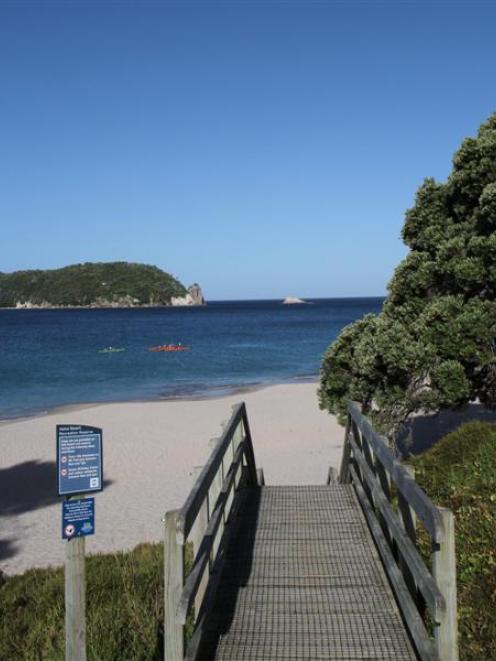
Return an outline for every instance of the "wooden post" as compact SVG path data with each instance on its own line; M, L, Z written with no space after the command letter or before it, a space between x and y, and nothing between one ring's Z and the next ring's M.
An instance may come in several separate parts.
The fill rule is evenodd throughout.
M264 475L263 468L258 468L257 471L257 484L260 488L261 487L265 485L265 480Z
M416 513L400 491L398 491L398 507L400 515L400 521L405 531L413 543L416 548L417 546L416 521ZM408 565L401 554L399 554L399 565L408 588L417 606L422 607L422 602L421 595L418 594L416 584ZM403 464L404 469L413 480L415 480L415 468L407 464Z
M337 483L338 481L338 476L337 471L334 467L330 466L328 472L328 474L326 484L329 485L332 483Z
M177 608L183 587L184 579L184 546L177 541L177 511L166 512L165 520L164 559L164 661L184 661L184 628L176 614Z
M241 419L233 434L232 445L233 454L233 458L236 451L244 436L244 431L242 421ZM244 459L239 469L239 474L236 475L234 489L236 490L239 486L243 472L243 467Z
M85 606L85 536L72 538L66 542L65 583L65 626L66 648L66 661L86 661L86 629Z
M189 539L193 546L193 558L196 558L208 524L207 500L204 501L199 511L195 522L189 535ZM208 573L206 572L201 582L195 598L195 614L199 612L208 582ZM204 466L195 466L193 469L193 474L196 480Z
M349 466L351 454L351 450L349 441L350 425L350 421L351 417L348 412L345 431L345 435L340 469L339 478L339 483L346 484L350 482L350 477Z
M456 584L456 567L455 544L454 514L447 508L438 508L443 520L445 535L443 541L434 547L433 558L433 574L439 589L445 599L446 605L445 613L436 618L435 637L439 661L458 661L457 603Z
M405 530L414 544L416 545L416 515L415 511L404 497L400 491L398 494L398 503L402 522ZM413 480L415 480L415 468L411 465L407 464L403 464L404 469Z

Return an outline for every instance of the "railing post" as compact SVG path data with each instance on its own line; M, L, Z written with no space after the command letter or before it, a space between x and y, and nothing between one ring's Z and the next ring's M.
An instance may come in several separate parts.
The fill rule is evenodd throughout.
M351 417L348 412L347 417L343 449L339 477L339 483L346 484L350 482L350 477L349 466L351 453L351 449L349 441L350 423Z
M265 480L264 475L263 468L258 468L257 471L257 485L260 487L265 486Z
M184 661L184 628L176 614L184 582L184 545L178 542L177 529L177 511L166 512L165 519L164 561L164 661Z
M245 403L243 401L242 408L242 429L243 427L247 443L246 456L250 486L257 486L258 482L256 465L251 434Z
M457 603L456 584L455 530L453 513L447 508L438 508L442 518L444 527L444 539L434 547L433 558L433 574L439 589L446 601L446 611L437 618L435 633L436 647L440 661L458 661Z
M415 512L401 492L398 492L398 508L400 515L400 521L405 531L411 540L415 547L417 547L416 518ZM408 565L401 554L399 554L399 564L405 581L412 597L419 608L422 609L422 601L421 597L418 593L416 584L412 574L409 569ZM415 479L415 467L403 463L403 467L414 482Z

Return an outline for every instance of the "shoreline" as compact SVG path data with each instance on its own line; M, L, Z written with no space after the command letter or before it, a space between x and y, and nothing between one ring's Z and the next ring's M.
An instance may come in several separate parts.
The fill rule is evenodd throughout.
M213 438L218 438L222 431L222 423L230 418L233 404L246 401L257 465L263 468L267 484L325 484L329 465L339 467L344 433L336 418L318 409L317 383L294 383L269 386L248 392L198 400L168 400L124 403L103 403L70 410L71 424L88 424L103 428L105 490L95 495L96 534L87 538L88 553L111 552L128 550L143 542L159 542L163 535L162 517L166 511L182 506L200 468L210 455ZM63 563L65 546L61 539L61 499L56 494L56 476L55 425L67 423L68 411L59 411L45 415L2 423L0 430L0 569L8 574L17 574L33 567L57 566Z
M23 421L55 414L84 410L92 407L116 404L123 404L161 402L195 402L216 399L223 399L240 394L255 392L274 386L307 383L319 384L319 375L313 375L295 376L275 381L260 382L249 384L234 384L230 386L222 386L199 389L197 393L192 392L174 395L159 395L149 398L110 399L68 403L26 413L5 417L0 414L0 428L4 425L19 421Z

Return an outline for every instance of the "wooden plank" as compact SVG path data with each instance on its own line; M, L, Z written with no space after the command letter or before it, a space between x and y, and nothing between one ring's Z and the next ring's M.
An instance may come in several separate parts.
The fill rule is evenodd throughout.
M390 475L397 487L424 525L435 542L441 542L444 534L443 521L438 510L414 480L410 476L401 463L394 458L386 442L372 427L369 422L361 413L359 405L354 402L349 402L348 410L352 419L367 438L374 452Z
M444 598L437 585L435 580L428 570L418 551L404 530L396 514L382 491L380 485L361 454L360 454L352 438L351 443L356 459L360 465L364 477L373 496L374 502L386 521L390 531L414 578L419 590L423 594L430 611L433 615L442 611L446 607ZM353 482L355 487L361 487L361 481L357 484ZM358 478L357 473L351 473Z
M379 552L383 561L384 567L393 587L402 613L412 638L422 661L437 661L437 654L429 637L423 621L420 617L406 585L394 559L370 504L353 467L350 470L354 483L355 489Z
M455 531L455 521L453 513L447 508L439 508L445 528L445 540L435 548L433 555L433 572L446 603L446 610L435 614L437 625L435 629L436 645L440 661L458 661L457 601L456 578Z
M86 661L86 620L85 607L86 603L85 562L85 536L74 538L66 542L65 585L65 616L66 660L71 661Z
M168 661L183 661L184 653L184 628L176 614L177 607L183 586L184 574L184 547L177 541L177 529L178 513L176 509L165 514L164 561L164 658Z
M224 455L231 442L234 433L242 418L243 404L239 404L235 409L231 418L228 423L213 452L202 470L178 516L178 533L182 535L184 542L188 536L198 513L207 494L213 480L221 464Z

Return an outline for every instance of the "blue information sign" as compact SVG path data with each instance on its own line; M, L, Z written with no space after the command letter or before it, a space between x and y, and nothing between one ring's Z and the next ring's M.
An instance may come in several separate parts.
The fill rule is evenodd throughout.
M94 534L95 530L94 498L85 498L81 499L71 499L63 501L62 518L62 539L71 539L75 537L85 536Z
M65 495L99 491L103 489L102 478L102 429L94 427L79 425L57 425L57 459L58 495Z

